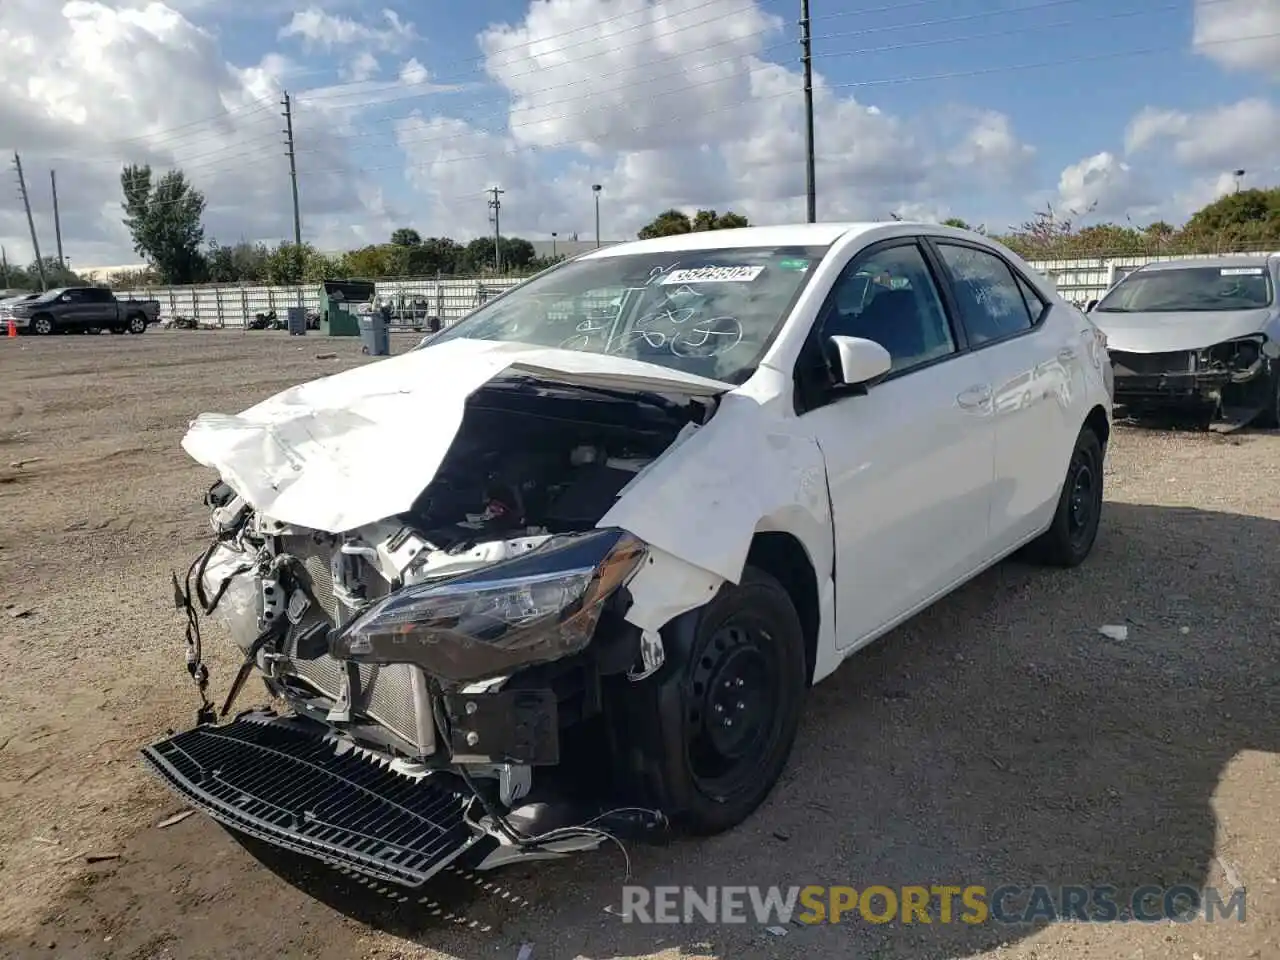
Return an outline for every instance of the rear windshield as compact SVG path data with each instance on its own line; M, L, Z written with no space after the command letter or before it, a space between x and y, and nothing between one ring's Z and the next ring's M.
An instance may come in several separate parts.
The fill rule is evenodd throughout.
M1261 266L1241 266L1237 267L1193 267L1133 273L1122 281L1094 308L1099 312L1197 312L1234 311L1264 308L1272 304L1274 296L1273 284L1266 268Z

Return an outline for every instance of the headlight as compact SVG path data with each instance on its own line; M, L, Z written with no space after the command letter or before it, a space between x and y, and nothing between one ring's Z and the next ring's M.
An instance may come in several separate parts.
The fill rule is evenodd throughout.
M491 677L518 668L559 659L585 649L591 639L606 600L634 574L646 553L645 544L623 531L610 529L556 538L522 556L453 578L406 587L375 603L334 635L329 648L335 658L373 664L411 663L442 679L459 683Z

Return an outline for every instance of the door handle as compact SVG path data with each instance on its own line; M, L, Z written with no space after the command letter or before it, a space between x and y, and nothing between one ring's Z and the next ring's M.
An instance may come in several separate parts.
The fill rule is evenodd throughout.
M1075 349L1071 347L1065 347L1058 352L1057 357L1060 362L1067 363L1076 359L1077 353Z
M960 393L956 399L960 407L968 409L978 408L983 406L990 401L992 394L991 385L984 384L972 386Z

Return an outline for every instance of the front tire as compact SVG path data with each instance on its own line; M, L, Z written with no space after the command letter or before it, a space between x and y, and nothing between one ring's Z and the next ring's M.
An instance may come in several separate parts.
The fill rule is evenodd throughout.
M55 325L53 319L47 315L41 315L32 318L29 324L29 330L34 334L44 336L50 335L55 332Z
M799 726L807 684L805 642L799 617L786 590L768 573L748 566L739 585L728 584L682 628L664 632L666 663L655 676L626 690L630 705L622 737L641 781L643 793L685 833L711 836L735 827L749 817L769 795L787 764Z
M1042 564L1067 568L1077 566L1085 560L1091 551L1097 536L1103 503L1103 447L1092 427L1084 426L1078 436L1074 446L1052 525L1031 547L1031 555Z

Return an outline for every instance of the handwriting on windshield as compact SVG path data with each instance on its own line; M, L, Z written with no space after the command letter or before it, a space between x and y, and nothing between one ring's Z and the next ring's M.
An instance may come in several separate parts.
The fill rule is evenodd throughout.
M699 318L697 308L665 308L646 315L638 320L630 331L623 334L612 346L610 353L628 353L644 345L650 352L668 350L672 355L683 358L715 358L735 348L743 340L743 330L739 320L730 316Z

